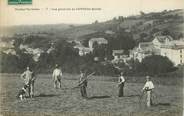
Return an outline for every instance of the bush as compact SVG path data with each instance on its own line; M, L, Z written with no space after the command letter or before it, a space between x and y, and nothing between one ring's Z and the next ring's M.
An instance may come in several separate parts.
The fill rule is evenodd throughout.
M1 69L0 71L3 73L13 73L22 72L27 66L31 66L29 67L34 68L35 66L35 62L33 60L31 55L23 53L24 52L20 52L17 56L15 55L8 54L2 53L0 54L1 58Z
M142 62L139 69L143 72L144 70L145 72L146 73L150 75L157 75L163 73L172 72L174 68L174 64L166 57L165 57L158 55L153 55L151 56L145 57L142 61Z
M16 56L3 53L0 54L1 58L0 57L1 61L1 65L0 63L1 66L0 68L1 70L0 71L4 73L4 72L7 73L12 72L16 72L20 71L16 68L18 64L18 57Z
M117 74L117 69L111 64L106 64L98 63L95 63L91 64L89 67L88 65L89 69L88 67L89 71L94 72L95 72L96 75L105 75L112 76L116 74Z

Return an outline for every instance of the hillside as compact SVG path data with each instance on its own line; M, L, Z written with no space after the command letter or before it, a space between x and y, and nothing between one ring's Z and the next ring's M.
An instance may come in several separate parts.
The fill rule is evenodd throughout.
M76 26L78 25L66 24L49 24L45 25L26 25L16 26L4 27L0 30L4 32L3 33L4 35L11 34L9 35L20 34L27 34L38 33L36 34L42 33L55 34L59 33L64 30L71 28L75 26Z
M165 11L156 13L152 13L141 15L126 17L123 18L123 21L120 20L116 18L105 22L95 23L87 25L80 26L73 28L68 29L61 32L60 35L65 35L63 36L75 39L79 39L87 35L98 32L104 32L108 30L115 31L119 28L122 29L129 30L127 31L132 32L136 40L141 33L145 33L149 34L151 33L153 29L157 29L160 31L167 29L175 35L182 33L184 34L182 27L184 26L184 22L183 17L184 11L182 10L175 10L173 11Z
M16 34L20 34L18 35L24 34L25 38L31 36L29 35L36 36L35 39L44 36L45 40L41 39L42 40L37 40L31 39L33 40L29 42L34 46L39 46L39 45L53 41L57 41L62 39L66 39L70 41L75 40L81 41L87 38L88 36L88 39L95 36L95 33L103 33L102 35L106 37L107 36L111 35L113 34L108 34L104 32L109 31L116 33L118 31L124 31L129 33L133 35L133 39L143 41L140 39L144 39L144 41L150 41L150 40L154 34L165 31L169 33L174 39L178 39L179 36L184 35L183 27L184 25L184 17L183 19L184 10L179 9L181 10L176 10L157 12L152 12L147 14L143 13L140 15L125 17L122 16L116 17L112 19L105 22L98 22L98 21L94 23L85 25L74 25L66 24L34 25L29 26L25 25L21 26L16 26L5 28L0 31L8 30L8 32L12 34L10 35Z

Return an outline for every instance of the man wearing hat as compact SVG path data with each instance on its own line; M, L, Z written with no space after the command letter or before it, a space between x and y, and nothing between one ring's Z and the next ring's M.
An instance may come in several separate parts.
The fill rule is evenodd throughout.
M142 90L144 93L144 90L147 94L147 107L149 107L153 104L152 103L151 95L154 88L153 82L151 81L149 76L146 76L146 82Z
M52 77L53 77L54 83L54 88L58 88L57 87L58 84L60 89L61 87L61 82L62 72L60 68L59 70L59 67L56 63L55 69L54 69Z

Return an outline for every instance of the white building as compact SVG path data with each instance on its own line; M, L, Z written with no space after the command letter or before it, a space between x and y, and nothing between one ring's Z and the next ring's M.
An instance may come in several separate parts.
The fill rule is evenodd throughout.
M41 49L39 48L31 48L27 45L24 45L22 44L18 47L22 50L25 49L25 53L30 54L34 55L33 56L33 60L37 62L38 61L41 54L41 53L45 52Z
M114 58L114 60L118 60L123 58L124 56L124 50L113 50L112 54Z
M92 51L93 50L93 46L94 42L96 42L100 45L101 44L108 44L108 41L106 39L102 38L93 38L89 40L89 47Z
M156 36L152 42L141 42L138 47L133 49L130 53L130 57L134 59L134 60L137 59L141 62L143 58L154 54L155 55L159 55L168 57L174 64L176 67L179 64L184 64L184 41L183 39L179 40L173 40L173 38L169 36Z
M8 50L4 50L3 53L7 54L16 55L16 51L13 49L6 49Z
M13 41L14 42L13 40L9 42L4 42L0 40L0 52L2 52L6 54L9 54L16 55L16 51L14 49Z
M113 53L112 54L114 58L112 61L113 63L124 62L126 64L129 59L130 61L130 58L128 54L127 56L124 52L124 50L113 50Z
M77 45L73 47L79 50L79 55L82 56L90 53L91 51L91 49L87 47L85 47L82 45Z
M154 47L153 43L151 42L140 42L137 48L135 48L131 51L130 52L130 57L134 59L134 60L137 59L141 62L143 58L144 59L146 57L154 54L155 55L159 55L160 54L160 50Z
M171 42L167 44L169 45L162 45L160 49L161 51L161 55L164 56L168 57L174 64L175 65L177 66L179 64L184 64L184 42L182 41L171 41Z
M4 42L0 40L0 48L1 50L6 49L10 49L14 48L14 46L12 42Z
M116 33L110 30L106 30L105 33L111 35L115 34Z

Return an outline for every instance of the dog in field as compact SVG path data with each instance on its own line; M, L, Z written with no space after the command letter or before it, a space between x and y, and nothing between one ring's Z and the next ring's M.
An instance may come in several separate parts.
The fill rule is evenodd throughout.
M26 99L27 90L26 89L30 86L26 85L23 85L25 86L21 89L19 91L17 95L17 98L21 100Z

